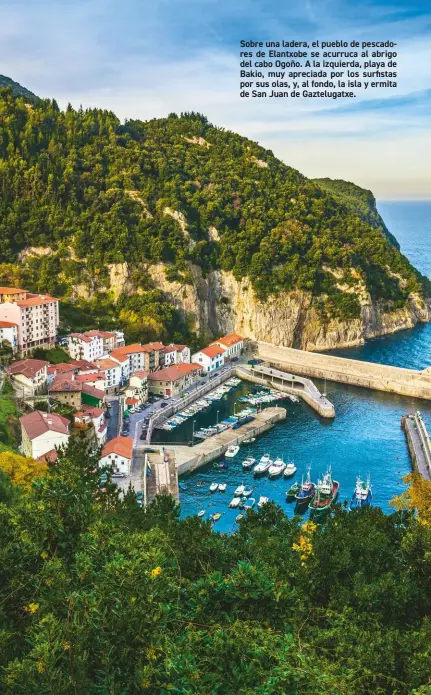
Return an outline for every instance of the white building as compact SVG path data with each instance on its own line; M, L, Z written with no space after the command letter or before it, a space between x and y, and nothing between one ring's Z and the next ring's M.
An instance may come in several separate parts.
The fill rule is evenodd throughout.
M244 345L244 338L238 334L232 333L220 338L212 343L213 345L217 345L225 350L225 362L229 359L231 360L236 357L238 357L243 349Z
M133 405L141 405L148 400L148 373L144 370L140 370L130 375L129 385L126 391L126 397L134 399L136 401Z
M22 439L21 450L24 455L37 459L47 454L54 453L56 447L66 447L69 439L69 420L62 416L56 414L39 411L34 411L21 417L20 419Z
M78 423L87 424L92 423L94 429L96 445L97 448L102 446L106 443L107 437L107 422L105 418L105 410L98 407L87 406L84 410L77 412L74 417L75 422Z
M67 338L67 350L72 359L79 360L85 360L92 362L96 359L102 357L104 354L104 338L97 331L95 335L88 335L84 333L71 333Z
M99 370L99 372L104 374L105 380L105 393L111 393L117 391L122 382L122 368L120 363L108 357L105 358L97 359L95 363Z
M171 344L160 350L160 367L169 366L173 364L190 363L191 359L190 348L185 345Z
M9 344L12 349L14 353L18 350L18 328L17 324L7 321L0 321L0 344L5 343Z
M24 356L36 348L50 348L55 346L57 329L59 322L59 311L58 300L48 295L40 295L31 293L21 289L4 287L0 287L0 321L5 321L16 324L17 328L18 348L19 353Z
M209 373L213 372L224 365L224 354L225 350L217 345L211 345L192 355L192 362L200 364L202 367L202 372Z
M42 360L32 359L30 358L13 363L8 367L7 372L10 376L11 381L13 386L20 392L22 396L31 396L46 390L47 384L47 378L49 362Z
M99 462L99 466L113 466L113 475L126 476L130 474L133 454L133 439L130 437L123 437L119 436L111 440L104 445L102 452L102 456Z

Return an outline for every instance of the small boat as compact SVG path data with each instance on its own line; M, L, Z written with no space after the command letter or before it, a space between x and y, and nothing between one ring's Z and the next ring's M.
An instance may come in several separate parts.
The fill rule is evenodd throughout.
M285 469L284 472L284 478L288 478L293 476L296 472L297 468L293 462L293 461L287 464Z
M310 503L309 507L313 515L317 516L326 513L330 508L338 495L340 485L339 482L332 479L331 468L329 467L326 474L322 478L318 480L313 498Z
M203 509L199 511L197 515L199 517L203 517L205 515L206 511L207 510Z
M228 468L228 464L226 462L222 461L223 462L217 462L213 463L213 469L220 470L226 469Z
M293 395L290 395L289 398L293 403L297 403L299 402L299 398Z
M286 501L290 502L294 501L296 494L299 492L300 486L298 482L295 482L289 489L286 493Z
M244 518L244 514L240 513L236 516L235 523L237 523L242 519Z
M214 492L218 490L219 484L214 482L210 484L210 492Z
M261 457L261 458L258 464L254 467L253 471L255 475L263 474L266 473L273 462L267 453Z
M214 523L220 519L222 515L222 513L213 513L211 517L211 521Z
M241 497L244 493L245 486L242 484L236 488L234 493L235 497Z
M244 486L243 495L244 498L250 497L253 491L253 487L249 486Z
M179 482L178 485L181 490L187 490L187 485L183 482Z
M218 488L219 492L225 492L227 487L227 485L226 483L222 483L218 485Z
M252 457L248 457L242 462L242 466L244 470L250 470L256 462L256 459Z
M370 477L368 476L365 482L358 476L356 480L356 484L355 488L350 504L350 510L367 507L371 505L372 494L372 490L370 482Z
M296 493L295 498L298 506L308 506L314 495L315 491L315 484L311 482L310 473L311 470L309 466L305 483L303 478L301 484L299 491Z
M269 466L268 470L268 474L270 478L275 478L279 476L285 470L286 466L282 458L278 458Z
M258 508L261 508L271 500L268 497L262 496L261 496L258 502Z
M230 445L227 450L225 454L225 457L228 458L234 458L237 454L239 451L239 446L235 445Z
M229 507L232 508L238 508L240 505L241 501L241 497L239 496L235 496L231 501L229 504Z
M256 441L256 439L255 437L251 437L244 440L243 439L243 444L250 444Z
M247 509L252 509L254 506L256 501L255 498L248 498L246 501L245 505L244 503L244 509L249 510Z

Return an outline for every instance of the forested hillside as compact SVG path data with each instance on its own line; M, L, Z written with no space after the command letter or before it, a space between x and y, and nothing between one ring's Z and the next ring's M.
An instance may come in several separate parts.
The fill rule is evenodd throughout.
M323 315L351 319L359 316L360 306L355 286L365 287L373 299L385 302L389 309L403 306L410 293L430 292L428 283L398 251L375 209L372 194L347 183L309 180L252 141L208 123L204 116L194 113L146 122L128 121L122 124L113 113L96 109L62 112L54 101L39 101L32 106L6 89L0 91L0 196L1 272L4 281L26 282L68 299L75 285L85 283L95 294L109 290L109 265L126 263L135 270L134 285L145 294L153 289L142 264L168 263L167 279L191 283L190 265L199 266L204 274L215 269L230 271L237 280L248 277L258 298L298 289L308 292ZM15 267L19 253L28 246L45 249L45 256L28 259L20 272ZM100 300L109 309L113 302L108 294ZM125 298L123 311L136 314ZM150 296L143 303L151 304Z
M420 482L414 501L419 503L419 521L407 510L385 515L376 507L348 513L340 507L325 525L304 524L300 517L289 519L272 503L241 521L236 535L221 535L195 516L181 520L171 498L160 499L146 510L138 507L135 494L130 492L122 502L109 479L101 490L96 458L76 444L32 484L28 476L15 485L0 471L0 691L6 695L169 695L429 695L431 687L431 584L430 483ZM0 453L0 469L6 464Z

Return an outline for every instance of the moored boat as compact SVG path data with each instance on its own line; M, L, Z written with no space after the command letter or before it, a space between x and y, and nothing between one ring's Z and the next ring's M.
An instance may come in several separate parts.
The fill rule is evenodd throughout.
M252 457L248 457L242 462L242 466L243 470L250 470L256 462L256 459Z
M247 509L252 509L254 506L256 501L255 498L248 498L245 503L244 505L244 509L249 510Z
M239 513L236 518L235 521L235 523L237 523L242 519L244 518L244 514L243 513Z
M368 476L365 482L358 476L356 480L355 488L350 504L350 510L367 507L371 505L372 495L372 490L370 482L370 477Z
M214 523L220 519L222 515L222 513L213 513L211 517L211 521Z
M240 505L241 501L241 497L239 496L235 496L231 501L229 504L229 507L232 508L238 508Z
M273 462L267 453L261 457L261 458L258 464L254 467L253 471L255 475L260 475L266 473Z
M227 487L227 484L225 483L220 483L218 486L219 493L220 492L225 492Z
M293 461L288 463L287 462L284 472L284 478L288 478L293 476L296 473L297 469Z
M253 443L256 439L255 437L251 437L243 440L243 444L249 444Z
M197 515L199 517L203 517L205 515L206 511L207 510L203 509L199 511Z
M286 466L286 465L283 460L283 459L278 457L274 461L269 467L268 470L268 474L270 478L275 478L279 476L285 470Z
M317 482L314 495L309 505L309 507L313 515L318 516L328 512L338 495L340 483L332 479L331 469L329 466L327 473Z
M248 485L244 486L243 495L244 498L250 497L250 496L252 493L254 488L251 486L246 486Z
M238 454L239 450L239 446L235 445L230 445L227 450L225 454L225 457L228 458L233 458Z
M291 502L295 500L295 495L299 492L300 488L300 484L296 481L289 489L286 493L286 501Z
M261 508L271 500L269 498L265 496L261 496L259 499L258 504L258 508Z
M235 489L234 493L235 497L241 497L244 493L245 486L242 484Z
M210 492L214 492L217 491L219 486L218 483L213 482L213 483L210 484Z
M298 506L307 506L313 498L315 491L315 484L311 480L311 470L309 466L308 470L307 475L305 482L302 478L301 486L295 496L296 501Z

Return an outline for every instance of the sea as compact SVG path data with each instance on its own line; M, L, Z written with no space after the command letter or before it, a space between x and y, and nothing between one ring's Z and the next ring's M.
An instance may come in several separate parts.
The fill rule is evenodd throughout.
M370 476L373 494L373 504L390 513L390 501L404 489L403 478L412 468L404 434L400 427L401 415L420 410L431 433L431 402L344 385L327 381L326 394L335 406L336 416L333 421L324 420L302 402L295 404L287 400L281 403L287 410L287 419L248 445L243 446L226 471L215 470L211 464L181 479L187 488L180 492L181 516L195 515L205 509L205 519L215 512L223 514L214 526L216 531L232 533L235 529L238 511L227 507L237 485L246 483L254 486L253 498L258 502L260 495L265 496L279 504L289 516L294 514L295 505L285 501L285 493L293 481L300 481L311 465L311 476L314 481L331 466L333 477L340 482L339 501L349 503L357 476ZM431 278L431 201L380 202L378 208L388 228L398 240L402 251L421 272ZM387 337L371 340L361 347L337 350L330 353L355 359L416 369L431 366L431 324L421 324L410 330L402 331ZM247 455L258 459L267 452L271 457L282 456L286 462L293 460L298 470L294 478L287 480L254 479L252 473L243 473L241 462ZM196 429L223 419L238 407L237 397L256 387L243 382L237 389L199 415L195 423ZM192 435L192 424L188 422L170 433L159 432L159 439L188 443ZM209 493L210 482L227 482L227 492ZM317 386L323 390L324 384L316 380Z

